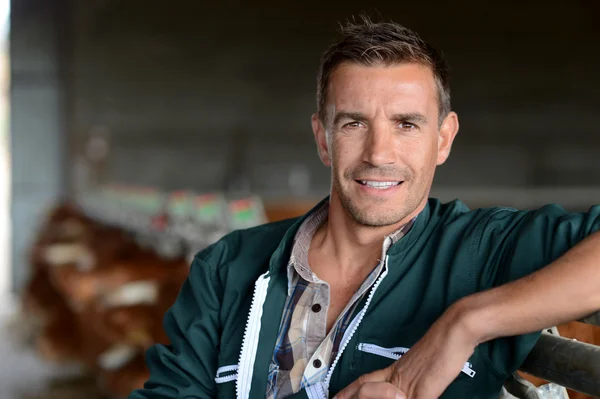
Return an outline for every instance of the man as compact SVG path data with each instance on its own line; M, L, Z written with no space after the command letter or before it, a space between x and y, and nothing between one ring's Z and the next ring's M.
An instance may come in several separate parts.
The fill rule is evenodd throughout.
M231 397L252 398L411 398L497 398L505 379L522 364L542 329L588 315L600 309L600 234L600 206L585 213L568 213L558 206L547 206L533 212L499 208L470 211L458 201L447 204L428 198L436 166L446 162L459 127L457 114L451 111L447 66L435 50L410 31L396 24L364 22L343 27L341 39L324 53L318 74L317 112L311 119L320 159L331 169L331 195L304 217L232 233L196 256L188 279L164 321L172 346L155 346L146 354L151 376L144 389L132 393L130 399Z

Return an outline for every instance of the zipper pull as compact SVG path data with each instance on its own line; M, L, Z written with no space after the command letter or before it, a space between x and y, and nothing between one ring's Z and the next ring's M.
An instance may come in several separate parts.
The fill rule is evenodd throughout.
M461 371L467 375L472 378L474 377L476 373L471 367L472 367L471 363L467 362L466 362L463 367Z

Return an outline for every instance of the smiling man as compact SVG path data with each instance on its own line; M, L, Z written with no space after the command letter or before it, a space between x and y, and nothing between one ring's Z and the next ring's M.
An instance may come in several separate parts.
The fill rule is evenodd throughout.
M304 217L230 234L195 257L189 277L164 323L172 345L152 347L146 358L152 375L144 388L131 394L130 399L235 397L242 398L337 398L496 399L505 380L520 366L544 328L585 316L600 309L600 234L600 207L592 207L588 213L569 213L554 204L530 211L501 208L470 210L458 200L447 204L428 197L436 168L447 160L459 127L457 114L451 111L447 65L437 52L411 31L397 24L364 22L343 27L341 38L324 53L318 73L317 112L311 119L320 159L331 171L331 194Z

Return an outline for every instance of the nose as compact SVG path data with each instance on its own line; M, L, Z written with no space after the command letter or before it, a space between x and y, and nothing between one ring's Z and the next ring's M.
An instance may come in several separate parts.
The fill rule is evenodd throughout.
M366 162L374 166L382 166L387 164L391 164L395 162L395 158L393 138L392 132L385 128L381 127L372 126L367 135L365 145L363 159Z

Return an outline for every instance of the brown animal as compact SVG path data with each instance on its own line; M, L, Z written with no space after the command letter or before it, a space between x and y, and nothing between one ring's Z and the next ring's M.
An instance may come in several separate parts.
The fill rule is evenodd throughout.
M79 334L76 314L68 308L64 302L61 302L62 306L57 309L46 322L40 333L35 340L35 344L38 354L47 360L59 363L65 363L78 362L80 358L81 342L81 335Z
M126 398L133 390L141 388L148 379L150 375L145 363L143 355L140 353L123 366L115 370L104 370L99 373L100 384L104 389L120 398Z
M43 321L52 316L49 316L65 307L63 306L64 300L50 280L47 268L37 268L30 279L25 288L21 299L22 311L33 317L37 318Z
M65 295L74 306L84 306L92 301L116 291L121 287L127 284L138 281L156 281L158 285L167 284L174 281L180 282L183 276L187 275L188 266L186 261L180 259L173 261L162 260L157 256L125 261L116 261L101 265L94 269L89 271L78 270L75 266L65 266L52 269L51 276L53 282Z
M57 362L75 362L84 365L98 375L102 385L114 395L125 397L134 389L141 387L149 376L143 358L144 350L156 343L168 344L168 339L162 327L163 315L174 302L189 272L189 262L184 258L167 260L150 250L141 248L130 235L116 228L101 225L82 215L76 207L61 205L51 212L39 232L31 252L32 276L22 297L23 312L42 320L40 332L35 341L39 354L46 359Z

